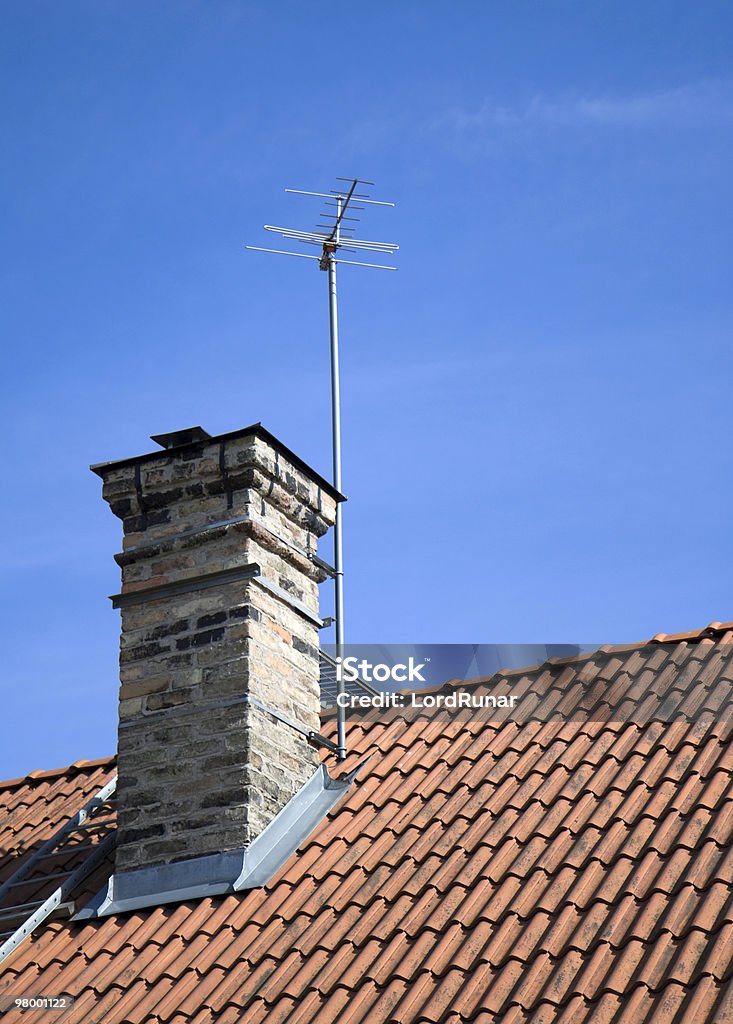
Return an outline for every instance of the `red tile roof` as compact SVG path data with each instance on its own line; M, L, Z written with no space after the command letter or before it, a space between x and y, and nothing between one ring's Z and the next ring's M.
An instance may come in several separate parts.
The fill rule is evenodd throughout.
M723 683L733 682L733 623L688 634L656 637L653 644L602 652L550 666L550 670L633 689L651 666L658 677L672 658L688 672L703 710L695 721L643 723L594 721L492 722L469 720L358 721L349 728L350 757L331 772L346 773L369 755L368 765L350 792L265 888L80 923L48 921L3 964L0 995L74 995L77 1001L64 1024L259 1024L434 1022L438 1024L665 1022L733 1022L733 710L704 710L720 704ZM27 853L69 817L115 770L113 760L82 763L0 784L1 882ZM511 674L513 684L530 691L548 671L547 665ZM84 890L100 885L109 863Z

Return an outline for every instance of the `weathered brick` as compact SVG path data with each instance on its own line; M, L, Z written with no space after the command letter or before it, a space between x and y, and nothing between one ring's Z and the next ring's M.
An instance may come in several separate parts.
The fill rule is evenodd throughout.
M177 650L182 651L188 650L192 647L196 648L205 646L222 639L225 631L223 626L219 628L205 630L180 639L176 641L176 646Z
M152 676L129 682L122 682L120 689L120 700L145 696L167 689L170 681L168 676Z
M202 616L197 620L196 627L198 629L202 629L218 625L226 621L228 617L227 611L222 610L214 613Z
M187 690L182 689L161 693L152 694L146 697L144 704L146 710L150 711L154 711L186 704L190 702L192 693L196 688L191 688Z

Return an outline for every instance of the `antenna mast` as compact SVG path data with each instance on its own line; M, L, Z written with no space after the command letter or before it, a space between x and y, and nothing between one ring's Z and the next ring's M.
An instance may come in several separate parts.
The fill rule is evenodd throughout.
M395 203L372 200L367 192L356 190L375 184L362 179L337 177L337 187L325 193L285 188L287 193L321 198L328 209L319 215L326 223L318 223L315 230L302 230L266 225L264 229L276 233L288 241L321 247L321 256L300 252L291 252L247 245L247 249L318 260L321 271L327 271L329 307L333 484L338 492L342 489L341 442L341 419L337 288L336 265L340 263L396 271L394 266L336 258L339 250L352 253L373 252L389 258L400 248L396 244L366 240L354 237L355 229L351 225L361 219L350 215L373 205L394 207ZM337 503L334 533L334 607L336 656L342 658L344 645L343 539L341 504ZM337 735L338 757L342 759L346 757L345 709L337 705ZM344 681L338 679L338 695L345 692Z

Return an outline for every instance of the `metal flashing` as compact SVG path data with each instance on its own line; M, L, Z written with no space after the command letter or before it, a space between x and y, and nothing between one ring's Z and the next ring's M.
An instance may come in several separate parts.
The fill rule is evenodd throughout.
M167 583L134 591L115 594L109 597L114 608L123 608L177 595L196 591L240 581L257 578L262 570L256 562L186 578L171 583Z
M242 581L251 580L259 584L262 588L288 605L295 611L319 628L323 627L323 620L285 590L265 579L261 574L261 567L256 562L186 578L171 583L167 583L138 590L109 595L113 608L118 609L137 605L177 595L189 593Z
M267 714L274 719L284 724L303 735L311 742L315 745L324 746L336 752L337 748L329 739L318 732L308 728L296 722L275 709L258 700L250 695L246 695L241 701L245 704L255 708Z
M191 538L205 535L218 530L223 530L251 520L251 516L237 516L225 519L217 520L202 526L193 527L178 533L166 536L152 541L146 540L135 545L126 547L114 557L118 558L133 555L144 557L149 553L160 553L175 550L177 544Z
M296 722L275 709L270 707L248 694L230 698L219 698L211 700L201 700L188 705L178 705L175 709L175 719L191 715L199 715L202 710L223 709L239 705L255 707L305 736L315 745L324 746L332 750L337 750L336 745L325 736ZM170 717L172 709L165 707L143 712L145 719ZM138 719L119 721L117 729L122 730L137 727ZM321 703L328 707L328 703L324 701L322 696ZM0 888L0 895L4 892Z
M166 450L207 441L212 437L206 430L197 425L192 427L186 428L171 432L154 435L150 435L150 439Z
M275 531L261 518L250 515L242 515L216 521L151 541L147 540L136 545L125 548L114 557L121 564L132 556L145 557L149 552L156 554L175 550L178 544L198 537L205 538L207 534L245 524L252 524L262 529L282 545L315 565L330 576L334 576L335 570L331 565L316 555Z
M347 792L365 762L343 779L333 779L323 764L319 768L255 840L246 848L225 853L209 855L157 866L113 874L104 888L75 916L74 920L83 920L193 899L236 892L265 885Z
M188 449L241 438L250 435L257 437L269 444L278 451L294 466L309 475L321 488L338 502L347 501L346 497L327 480L265 428L258 422L240 429L189 442L176 447L175 451L171 451L171 455L176 455ZM102 478L108 470L159 460L167 457L164 449L116 460L102 462L90 465L90 470ZM170 435L155 435L161 437L174 436Z
M323 746L336 752L337 747L332 741L318 732L296 722L292 719L248 694L237 697L204 701L198 701L187 706L178 706L175 711L175 720L192 715L200 715L201 711L214 709L218 710L237 706L254 707L304 736L315 746ZM155 710L143 712L143 717L147 719L170 717L171 708L161 708ZM118 726L119 730L136 728L139 723L139 718L120 722Z
M319 617L311 612L304 604L292 596L285 590L272 583L261 575L253 576L253 581L271 594L290 606L294 610L313 624L320 629L323 625L323 620Z

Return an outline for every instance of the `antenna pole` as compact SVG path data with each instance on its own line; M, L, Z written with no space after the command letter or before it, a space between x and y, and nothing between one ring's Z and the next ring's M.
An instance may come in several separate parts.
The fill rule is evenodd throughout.
M393 266L336 258L340 247L350 253L372 252L384 257L393 255L399 248L397 244L354 237L355 228L350 224L360 219L350 215L364 209L364 205L394 206L394 204L371 199L367 193L355 189L374 184L361 179L338 177L337 182L349 182L326 193L289 189L284 191L324 199L329 209L320 216L331 223L317 225L318 230L299 230L265 224L265 229L278 234L288 241L321 247L321 256L247 245L248 249L318 260L320 269L327 272L329 303L333 480L336 491L342 493L341 450L341 426L338 315L336 264L340 262L379 269L396 270ZM340 502L336 505L334 531L334 615L336 656L342 658L344 651L344 619L342 506ZM347 757L345 708L337 701L337 748L340 761ZM347 693L345 682L337 672L338 695ZM335 206L336 214L330 212Z
M331 383L333 480L335 489L342 492L340 383L337 285L335 248L330 251L324 251L327 261L329 305ZM339 501L336 506L336 514L334 530L334 543L335 595L334 604L336 656L341 659L344 654L344 602L343 579L342 505ZM345 709L337 704L337 735L338 757L343 760L346 756ZM343 199L339 196L337 200L338 207L334 241L337 246L340 238L340 224L343 211ZM343 679L338 677L338 694L345 693L345 687Z

